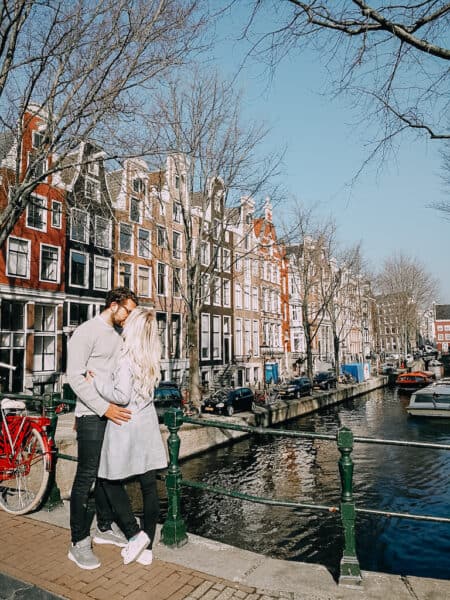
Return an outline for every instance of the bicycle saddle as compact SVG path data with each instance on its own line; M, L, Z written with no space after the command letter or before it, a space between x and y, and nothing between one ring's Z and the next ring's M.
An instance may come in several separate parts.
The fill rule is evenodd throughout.
M13 409L18 410L24 410L26 407L25 402L8 398L3 398L1 402L1 409L4 410L9 410Z

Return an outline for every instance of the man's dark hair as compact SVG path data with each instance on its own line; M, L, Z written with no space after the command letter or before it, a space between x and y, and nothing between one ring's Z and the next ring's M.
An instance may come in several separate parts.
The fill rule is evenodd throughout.
M111 303L115 302L120 305L123 301L130 299L138 306L138 299L135 293L126 287L119 287L111 290L107 293L105 300L105 309L110 307Z

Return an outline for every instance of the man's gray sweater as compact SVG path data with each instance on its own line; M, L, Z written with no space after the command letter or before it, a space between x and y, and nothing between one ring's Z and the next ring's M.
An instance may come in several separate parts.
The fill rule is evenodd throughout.
M76 329L69 341L68 346L67 377L68 382L77 396L75 415L79 416L95 414L102 417L110 404L98 394L94 386L85 379L86 371L91 371L96 375L101 375L102 379L111 377L122 342L120 334L99 315L82 324Z

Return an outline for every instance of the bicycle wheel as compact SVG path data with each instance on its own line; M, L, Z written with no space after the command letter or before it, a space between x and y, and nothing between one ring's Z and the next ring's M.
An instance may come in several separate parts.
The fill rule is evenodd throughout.
M11 478L0 482L0 505L6 512L18 515L25 514L37 508L40 504L44 496L48 483L50 472L50 455L44 443L42 434L33 428L26 437L22 448L15 458Z

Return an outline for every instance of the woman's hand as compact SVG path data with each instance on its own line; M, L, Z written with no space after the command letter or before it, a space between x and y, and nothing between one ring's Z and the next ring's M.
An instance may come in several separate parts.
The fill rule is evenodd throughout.
M92 383L93 379L95 375L96 374L92 371L87 371L85 376L86 380L88 383Z

